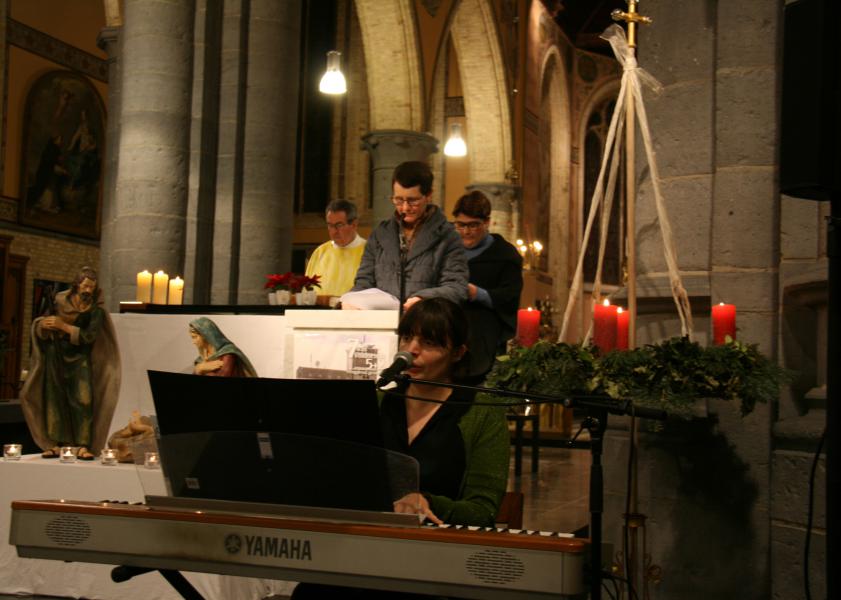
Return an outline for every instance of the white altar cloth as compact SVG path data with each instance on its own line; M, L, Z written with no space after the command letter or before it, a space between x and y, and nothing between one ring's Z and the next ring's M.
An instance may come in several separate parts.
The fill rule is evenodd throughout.
M44 460L38 455L26 455L18 462L4 462L0 457L0 594L33 594L102 600L174 600L181 598L159 573L148 573L122 583L113 583L110 578L112 566L86 563L68 563L49 560L18 558L15 547L8 544L11 516L11 501L19 500L69 499L87 501L118 500L132 502L143 501L144 493L155 494L165 493L161 471L137 469L132 465L105 466L96 461L62 464L56 459ZM295 584L289 582L185 572L188 581L208 600L257 600L274 594L289 595Z

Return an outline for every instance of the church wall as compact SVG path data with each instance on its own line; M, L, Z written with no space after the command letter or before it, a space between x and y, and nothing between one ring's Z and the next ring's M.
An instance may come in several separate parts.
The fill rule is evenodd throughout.
M26 94L36 79L48 71L66 69L81 74L94 87L102 102L107 119L107 71L104 67L105 54L97 47L97 36L106 23L101 0L79 0L59 6L49 0L11 0L1 14L7 17L4 92L2 175L2 197L0 201L0 233L13 237L11 252L28 258L25 286L24 313L21 317L26 331L31 318L34 279L71 282L80 266L99 267L99 239L84 239L18 224L19 199L21 194L21 152ZM29 358L29 338L26 332L22 341L22 368L27 370ZM28 28L36 30L34 35L27 34ZM65 45L71 46L65 53Z

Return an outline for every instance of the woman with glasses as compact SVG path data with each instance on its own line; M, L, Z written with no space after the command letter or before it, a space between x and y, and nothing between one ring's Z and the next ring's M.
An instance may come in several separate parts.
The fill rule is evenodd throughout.
M431 203L433 176L428 164L411 160L398 165L393 174L391 199L395 210L393 216L375 227L368 240L356 278L352 292L376 288L394 297L406 309L422 298L443 297L455 302L463 302L467 296L467 264L460 238L438 207ZM353 295L342 297L345 305L353 303Z
M453 210L455 228L461 237L467 255L469 271L468 301L465 307L471 334L469 345L474 356L474 375L482 375L489 371L496 356L505 352L506 343L516 332L516 316L523 284L522 273L522 258L515 247L498 234L489 233L491 206L489 201L480 191L473 191L459 198Z

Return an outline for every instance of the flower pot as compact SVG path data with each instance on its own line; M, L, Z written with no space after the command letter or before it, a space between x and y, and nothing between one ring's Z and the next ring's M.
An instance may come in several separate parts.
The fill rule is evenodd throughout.
M296 298L296 305L315 305L317 300L317 290L305 290L295 294Z
M277 300L276 293L275 291L271 291L267 293L268 297L269 305L277 305Z
M291 302L291 293L287 290L275 290L276 304L279 305L289 305Z

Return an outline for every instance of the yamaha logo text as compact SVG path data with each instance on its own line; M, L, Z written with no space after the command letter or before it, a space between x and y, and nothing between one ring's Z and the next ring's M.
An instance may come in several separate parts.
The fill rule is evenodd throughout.
M311 561L312 557L311 544L309 540L294 539L282 537L258 536L251 536L245 535L245 547L246 553L250 556L271 557L294 560L307 561Z

